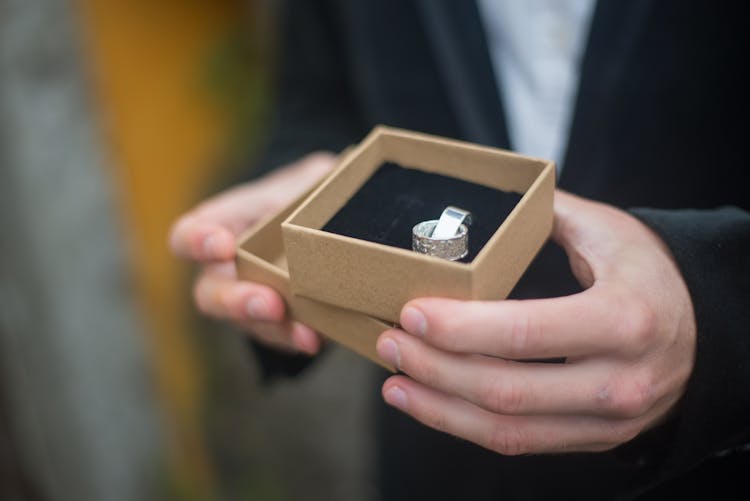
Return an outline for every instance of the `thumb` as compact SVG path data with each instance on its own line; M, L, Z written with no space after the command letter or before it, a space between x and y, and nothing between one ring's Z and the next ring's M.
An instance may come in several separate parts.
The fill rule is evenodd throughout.
M263 192L249 184L235 187L204 202L177 220L170 232L169 243L172 250L176 255L198 261L222 261L232 259L235 254L236 237L266 212L268 203Z
M235 254L235 236L227 227L190 215L185 215L177 221L170 232L169 245L172 251L177 255L187 259L204 262L215 261L224 261L232 259Z
M610 231L603 216L602 212L607 210L607 206L571 194L557 189L554 196L554 220L552 232L552 239L564 249L568 257L572 272L576 278L584 288L592 287L600 270L599 261L600 251L611 239Z
M169 241L174 254L201 262L230 260L234 257L236 239L239 234L262 218L276 211L285 203L304 193L332 167L337 157L331 153L317 152L306 156L294 163L281 168L259 180L234 187L204 202L178 220L171 230Z

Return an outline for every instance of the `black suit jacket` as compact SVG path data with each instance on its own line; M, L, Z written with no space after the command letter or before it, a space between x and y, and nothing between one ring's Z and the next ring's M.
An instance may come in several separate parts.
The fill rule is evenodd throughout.
M733 450L750 440L750 223L745 140L748 84L743 70L749 53L745 2L610 0L597 4L581 71L580 85L559 185L562 189L632 211L660 234L672 251L685 278L694 303L698 329L696 365L685 396L669 422L611 453L506 458L428 429L379 404L379 483L384 499L537 499L549 497L605 499L636 496L654 487L696 495L696 478L740 482L739 464L748 465L747 455ZM338 150L359 140L375 124L387 124L511 149L481 20L474 2L445 0L291 0L284 13L284 39L275 130L262 165L267 170L315 149ZM548 244L514 291L514 297L539 297L566 294L578 290L561 249ZM289 367L289 362L265 353L262 359L268 372Z

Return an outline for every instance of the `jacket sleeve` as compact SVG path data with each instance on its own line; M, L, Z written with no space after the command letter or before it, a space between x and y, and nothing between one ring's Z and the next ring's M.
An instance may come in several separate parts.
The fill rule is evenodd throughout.
M697 344L695 364L686 392L670 422L633 445L626 444L623 448L627 454L635 454L641 464L651 462L656 471L651 481L664 481L684 472L708 458L729 453L750 441L750 392L746 389L750 378L750 213L735 207L726 207L713 210L678 210L634 209L632 213L659 234L670 249L683 275L693 302L697 329ZM657 455L658 459L649 461L647 455Z

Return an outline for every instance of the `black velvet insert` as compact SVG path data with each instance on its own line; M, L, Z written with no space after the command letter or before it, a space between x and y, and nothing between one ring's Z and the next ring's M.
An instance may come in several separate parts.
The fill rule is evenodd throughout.
M470 211L474 216L469 235L469 254L462 261L470 263L503 222L521 198L519 194L504 191L446 176L407 168L389 162L383 164L349 201L323 227L323 231L411 250L412 227L423 220L439 219L445 207L451 205Z

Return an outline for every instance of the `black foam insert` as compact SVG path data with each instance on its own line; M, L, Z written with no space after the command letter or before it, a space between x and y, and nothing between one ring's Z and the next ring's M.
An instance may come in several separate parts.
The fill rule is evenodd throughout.
M520 200L521 195L496 189L443 175L405 168L390 162L380 166L372 176L336 214L323 226L322 230L340 235L411 250L413 225L426 220L438 219L446 207L451 205L470 211L473 219L469 234L469 253L462 261L470 263L495 232Z

